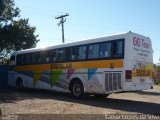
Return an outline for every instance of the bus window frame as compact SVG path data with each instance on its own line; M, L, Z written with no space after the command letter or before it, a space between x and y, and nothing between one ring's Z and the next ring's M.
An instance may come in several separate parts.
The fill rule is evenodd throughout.
M10 58L10 66L15 66L16 64L16 55L12 55ZM12 60L13 57L14 60ZM12 61L14 62L11 62Z
M52 49L41 51L28 53L18 54L17 56L23 55L27 56L25 55L31 54L33 60L33 54L40 52L39 53L41 57L41 52L46 52L47 50L49 57L50 60L47 62L41 62L35 63L31 62L28 64L20 64L22 65L16 64L19 66L24 65L43 64L56 63L71 62L75 62L88 61L101 60L105 60L120 59L124 59L125 43L125 38L121 38L123 39L117 39L106 41L92 43L84 44L80 45L72 46L65 47ZM85 59L79 59L79 56L78 57L77 59L73 60L67 58L66 53L72 55L71 54L71 49L74 48L75 48L78 47L78 52L79 52L79 48L82 47L86 47L86 50ZM101 43L102 44L104 43L111 43L111 56L109 57L100 58ZM88 57L89 51L89 47L90 45L94 45L95 44L99 44L99 57L97 58L93 58L89 59ZM117 57L114 56L114 43L118 41L122 41L123 45L122 43L122 55ZM65 52L65 56L66 56L64 60L58 61L54 61L50 59L54 59L52 57L52 53L54 53L55 54L54 56L56 57L56 51L58 50L64 50ZM66 52L70 51L70 53L68 53ZM16 62L17 64L17 60L16 58ZM79 55L79 53L77 54Z
M124 59L124 55L125 47L125 39L124 38L122 39L113 40L112 43L112 59L121 59L119 58ZM120 56L115 56L115 48L114 44L119 41L122 41L122 55Z

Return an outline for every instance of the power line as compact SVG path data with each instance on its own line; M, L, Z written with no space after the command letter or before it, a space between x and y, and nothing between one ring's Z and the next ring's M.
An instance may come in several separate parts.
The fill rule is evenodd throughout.
M62 41L64 44L64 23L66 22L66 18L65 20L64 18L70 15L66 13L65 15L61 15L55 18L56 19L61 19L59 23L58 24L59 27L61 24L62 28Z
M100 21L100 24L99 21L94 20L91 22L91 21L87 19L83 19L79 18L78 19L76 18L74 22L75 22L76 22L75 25L76 23L76 26L78 21L78 26L80 24L85 24L86 28L88 26L90 28L89 26L94 26L91 24L87 24L89 23L98 23L98 25L106 26L107 25L112 25L113 27L120 28L127 28L129 27L125 27L119 23L120 24L109 22ZM43 15L39 15L39 16L43 16L44 18L44 16L51 17L49 14L52 12L53 14L53 11L45 9L36 8L26 7L24 5L24 8L31 9L36 11L42 14ZM155 28L159 30L159 27L157 26L151 26L149 29L151 28L152 29L156 31L158 30L155 30ZM135 28L139 30L140 29L142 31L147 29L143 27L145 27L147 26L143 26L138 28ZM42 11L44 12L39 12ZM133 26L135 26L134 24Z
M92 20L92 22L89 20L91 19L82 19L80 16L77 21L77 18L77 16L75 20L76 22L79 21L81 21L78 23L83 23L84 22L88 24L88 23L98 23L99 26L99 24L103 25L110 24L108 25L119 26L123 26L123 25L115 23L109 22L100 21L100 22L96 20ZM49 9L35 8L33 8L29 6L21 6L24 8L31 9L41 13L43 12L44 13L45 13L45 15L43 14L41 15L43 16L46 16L46 12L47 13L50 14L52 13L50 12L55 13L59 12L59 13L61 12ZM151 26L153 29L158 28L160 27L157 26ZM144 27L147 27L145 25L143 26L141 26L145 29ZM51 16L49 15L48 15L49 17ZM41 12L39 11L43 11ZM133 26L135 26L134 24ZM140 26L139 28L141 28Z

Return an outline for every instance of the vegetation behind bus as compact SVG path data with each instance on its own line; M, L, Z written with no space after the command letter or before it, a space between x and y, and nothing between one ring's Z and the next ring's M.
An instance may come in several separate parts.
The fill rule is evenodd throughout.
M160 85L160 65L154 65L155 72L154 75L154 84L159 85Z
M17 6L16 8L13 0L9 0L6 4L5 6L6 6L3 10L3 11L0 15L0 62L3 63L7 63L7 59L9 55L15 51L19 51L17 50L32 48L36 46L36 44L39 40L37 39L38 35L35 35L36 28L29 25L29 19L24 19L20 18L20 10Z

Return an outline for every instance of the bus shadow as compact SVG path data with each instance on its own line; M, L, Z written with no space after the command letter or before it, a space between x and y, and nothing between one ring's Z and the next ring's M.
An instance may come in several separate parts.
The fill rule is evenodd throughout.
M138 91L136 92L137 94L146 95L159 96L160 96L160 90L159 92L155 92L145 91Z
M39 90L23 90L25 91L10 90L2 91L0 89L0 104L3 103L14 103L21 100L32 99L36 99L34 98L41 99L50 99L62 101L66 102L77 103L85 105L87 105L95 107L111 109L125 111L130 112L134 112L142 114L147 114L160 115L160 104L156 103L152 103L140 101L136 101L132 100L110 98L102 99L98 99L94 97L88 97L84 99L80 100L77 100L73 99L69 93L65 93L49 91Z
M91 105L97 107L108 108L112 109L125 111L129 112L133 112L143 114L147 114L160 115L160 104L156 103L152 103L140 101L128 100L124 99L120 99L116 98L118 99L112 98L106 98L105 100L101 100L101 101L94 100L94 102L89 103L88 101L89 105ZM97 104L94 104L95 103Z

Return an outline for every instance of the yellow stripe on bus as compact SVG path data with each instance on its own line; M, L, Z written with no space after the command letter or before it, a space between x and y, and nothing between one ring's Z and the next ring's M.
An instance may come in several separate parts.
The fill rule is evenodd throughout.
M80 69L95 68L123 68L123 59L117 59L115 60L101 60L89 61L73 62L57 63L46 64L30 65L20 66L16 66L15 70L18 71L43 71L52 69L55 70L71 69Z
M17 71L39 71L50 70L51 66L50 68L51 65L49 64L40 64L36 65L28 65L20 66L16 66L15 69Z

